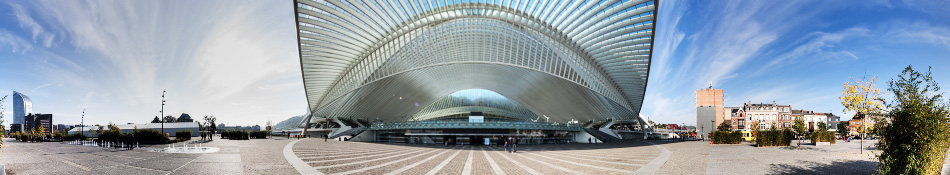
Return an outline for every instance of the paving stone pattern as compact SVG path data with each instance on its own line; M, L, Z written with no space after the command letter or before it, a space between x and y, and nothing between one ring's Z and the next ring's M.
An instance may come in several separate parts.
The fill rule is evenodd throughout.
M325 174L408 174L412 175L433 174L601 174L631 174L659 156L660 151L649 143L641 142L630 142L602 144L530 145L519 145L518 153L506 153L504 147L477 145L452 145L448 147L441 145L392 144L384 143L325 141L321 139L308 139L296 143L293 148L293 153L310 166Z

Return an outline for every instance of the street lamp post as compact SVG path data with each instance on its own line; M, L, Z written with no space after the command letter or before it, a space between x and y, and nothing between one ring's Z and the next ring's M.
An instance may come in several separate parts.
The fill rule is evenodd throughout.
M161 124L161 128L163 136L165 134L164 129L164 122L165 124L164 117L164 113L163 115L164 110L164 106L166 101L164 100L166 91L163 88L162 100L162 104L160 112L162 118L160 118Z
M712 132L713 131L716 129L715 123L715 120L711 120L711 130L710 135Z
M81 121L79 133L81 134L83 133L84 117L85 109L84 109L81 117ZM68 135L68 132L67 133Z

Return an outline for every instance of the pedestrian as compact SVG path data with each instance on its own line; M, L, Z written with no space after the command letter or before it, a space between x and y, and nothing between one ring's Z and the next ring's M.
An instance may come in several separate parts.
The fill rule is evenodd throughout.
M589 143L593 142L592 141L592 137L589 137L588 142Z
M516 138L512 138L513 142L512 141L513 146L512 148L512 152L516 153L517 151L517 146L518 140Z
M510 147L509 149L510 145L508 139L505 139L504 143L505 149L506 152L510 152Z

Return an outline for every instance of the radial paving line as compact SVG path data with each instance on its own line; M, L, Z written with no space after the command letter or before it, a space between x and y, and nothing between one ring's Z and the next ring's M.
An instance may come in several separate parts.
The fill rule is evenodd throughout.
M489 163L495 174L504 175L505 175L505 173L492 158L484 149L483 147L480 147L481 151L485 156Z
M651 142L645 142L651 144L659 149L660 149L661 153L658 157L653 160L646 165L642 167L635 172L637 174L655 174L657 170L658 170L668 161L671 156L671 152L662 146L655 144Z
M384 150L364 151L357 151L339 152L326 154L314 153L302 153L298 151L294 151L299 155L300 155L304 158L313 157L317 157L315 156L308 156L311 155L323 155L323 157L335 157L348 156L359 155L376 153L394 151L405 150L407 149L387 149L389 150ZM351 153L356 153L354 154L349 154ZM302 156L306 155L306 157Z
M473 170L472 168L474 148L471 148L469 152L468 156L463 168L462 175L471 175L472 170Z
M388 175L393 175L406 171L419 165L437 157L445 153L450 151L451 150L447 150L435 155L434 155L422 160L412 164L406 166L396 170L389 173L386 174Z
M313 150L297 150L293 151L296 153L303 154L318 154L325 153L329 155L347 154L352 153L358 153L373 152L390 151L397 150L401 150L400 148L380 149L373 149L369 148L363 149L357 149L352 149L343 150L335 151Z
M404 151L393 152L389 153L382 153L381 155L379 151L375 154L366 155L362 156L354 157L350 157L338 159L321 160L309 161L305 161L308 163L315 163L328 162L339 161L348 160L359 159L363 159L371 157L375 157L379 156L386 155L398 154L413 151L419 151L424 149L408 149ZM304 158L321 158L319 157L301 157ZM334 157L340 157L338 156L331 156Z
M182 165L168 173L166 175L174 172L191 163L197 159L199 157L195 157L195 158Z
M156 171L168 174L168 173L172 173L170 171L160 170L147 168L134 166L129 165L125 164L121 164L118 166L123 166L133 168L139 169L143 170Z
M383 160L393 158L411 154L425 151L427 151L423 149L421 149L419 150L407 153L380 158L368 160L353 162L348 163L338 164L323 166L316 167L317 169L326 168L330 168L344 166L352 165L357 164L367 163L375 161Z
M426 155L426 154L422 153L424 154L420 154L393 161L389 161L389 162L368 167L349 171L338 173L335 174L343 175L357 173L372 169L378 168L396 163L397 163L411 159L421 156ZM448 151L448 150L441 152L439 155Z
M301 140L297 140L289 143L284 147L283 152L285 158L300 174L309 175L324 175L316 169L310 166L295 155L293 151L293 145Z
M648 162L651 160L639 160L629 159L632 158L642 158L640 157L633 157L621 158L607 157L587 156L589 155L572 154L564 155L564 153L554 153L552 152L548 153L544 153L554 155L561 157L566 157L576 159L584 159L579 157L586 157L596 159L614 160L617 159L622 160L639 161ZM656 157L657 156L652 156L650 157L641 157L644 158L649 158L651 159ZM618 162L609 162L612 163L620 163ZM590 159L585 159L587 160L592 160Z
M640 164L623 163L621 162L615 162L599 160L590 159L575 157L567 156L554 153L537 153L540 154L545 154L572 159L579 159L589 161L605 163L615 164L627 166L644 166Z
M580 174L585 174L580 172L575 171L562 167L558 166L542 161L537 160L521 154L522 153L516 153L515 155L541 164L546 166L560 170L568 173L577 175Z
M67 164L78 168L85 171L90 171L91 169L91 168L80 165L70 161L64 160L60 160L63 162Z
M606 159L610 160L611 159L615 159L628 160L633 157L634 158L647 158L651 159L657 157L655 156L659 156L658 154L653 156L644 156L634 155L622 157L606 156L596 156L581 154L574 154L572 151L568 156L574 157L575 156L587 157L591 158L602 159ZM564 154L562 153L553 153L552 151L552 154ZM646 161L650 161L648 160L643 160Z
M551 157L546 156L536 153L528 153L530 154L542 157L549 159L567 163L582 166L599 169L604 170L619 172L626 174L631 174L635 172L633 171L611 168L585 164L576 162L563 160Z
M427 175L434 175L443 168L453 159L460 153L463 151L461 150L459 150L451 156L446 159L431 170L430 171L425 174ZM464 146L463 147L464 149Z
M515 160L501 153L495 152L500 155L507 160L512 163L522 168L528 172L532 174L539 175L544 174L542 173L537 171Z

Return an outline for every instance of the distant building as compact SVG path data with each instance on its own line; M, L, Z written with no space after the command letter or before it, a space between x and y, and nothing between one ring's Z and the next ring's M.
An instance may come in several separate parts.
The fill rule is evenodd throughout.
M829 131L837 131L837 125L840 124L840 116L837 116L832 113L822 113L822 114L827 116L827 122Z
M190 115L186 113L182 113L180 117L177 118L176 122L194 122L194 121L190 116Z
M32 103L31 99L27 96L18 92L13 91L13 119L12 124L24 124L25 120L25 116L33 113ZM23 128L19 128L20 130L25 129Z
M849 125L848 127L850 132L848 133L851 135L859 135L858 131L858 127L862 127L863 128L865 132L863 133L868 133L868 128L872 128L875 122L872 118L873 117L867 117L867 115L859 115L857 114L853 116L853 117L849 122L848 121ZM879 115L874 115L877 116L881 116Z
M35 128L43 127L43 131L40 131L47 135L51 135L53 130L52 120L53 116L52 114L28 114L25 118L23 128L24 126L24 132L31 132Z
M747 121L743 108L739 107L728 107L725 109L727 109L730 115L730 121L732 124L732 130L748 130L746 123Z
M53 125L53 130L62 131L67 131L72 129L74 127L70 125L60 124L56 124L58 125Z
M723 101L723 89L713 89L711 85L709 88L696 91L696 110L697 112L696 125L704 134L713 131L718 125L726 120L725 115Z
M23 127L22 125L24 124L11 124L10 127L9 133L10 131L10 133L21 132L23 131Z
M794 121L791 116L792 112L791 105L779 105L774 102L770 104L761 103L757 104L745 103L743 107L743 111L746 119L745 123L747 128L752 129L751 124L756 121L759 121L759 130L765 130L774 125L778 129L790 127L792 125L791 121Z

